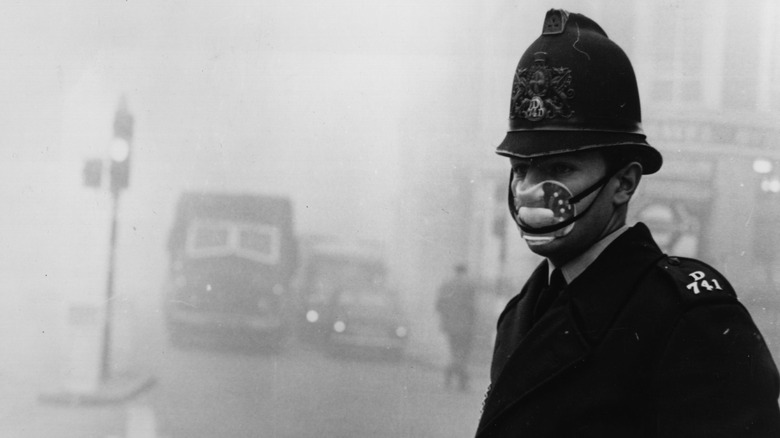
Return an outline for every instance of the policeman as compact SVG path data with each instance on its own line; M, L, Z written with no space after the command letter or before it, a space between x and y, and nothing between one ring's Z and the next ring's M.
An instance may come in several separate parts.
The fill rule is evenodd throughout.
M699 260L664 256L645 225L626 226L627 207L643 175L656 173L662 165L662 155L647 142L641 127L640 107L635 75L626 55L597 24L583 15L552 9L546 15L541 36L523 53L515 74L511 93L509 131L496 151L511 162L508 201L510 212L530 250L545 258L499 317L491 371L492 375L476 437L780 437L780 381L775 364L758 329L724 276Z

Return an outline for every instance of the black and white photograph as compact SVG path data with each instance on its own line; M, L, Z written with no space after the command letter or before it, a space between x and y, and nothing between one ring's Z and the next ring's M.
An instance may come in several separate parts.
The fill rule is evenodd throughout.
M0 438L226 438L780 437L780 46L780 3L773 0L431 0L427 1L199 0L5 1L0 18L0 202L8 208L0 218Z

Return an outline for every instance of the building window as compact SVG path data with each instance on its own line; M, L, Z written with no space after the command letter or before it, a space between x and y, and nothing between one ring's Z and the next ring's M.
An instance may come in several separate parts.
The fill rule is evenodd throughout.
M701 79L703 61L702 57L703 37L704 28L702 19L697 19L697 11L700 7L699 2L681 2L677 7L677 13L670 16L668 7L655 7L653 13L653 41L651 45L654 76L651 85L651 100L661 103L692 104L700 102L702 98L702 90Z
M758 109L759 93L759 85L761 74L761 50L760 45L762 29L762 16L765 11L760 3L727 3L727 20L724 24L725 37L724 41L723 74L723 106L729 109L754 110Z
M780 27L774 25L780 18L780 7L774 1L768 2L768 20L769 24L763 30L765 34L768 46L767 51L769 58L768 62L769 68L769 73L764 81L770 87L769 94L769 110L780 114L780 79L780 47Z

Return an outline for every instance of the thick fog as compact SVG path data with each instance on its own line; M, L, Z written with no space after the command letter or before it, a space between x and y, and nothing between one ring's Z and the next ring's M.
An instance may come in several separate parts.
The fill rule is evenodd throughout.
M668 112L714 123L761 119L771 128L780 107L777 84L765 80L766 93L758 92L731 70L711 72L688 66L669 38L661 38L650 54L639 42L642 32L668 32L692 11L707 30L726 18L706 2L654 1L653 12L671 17L668 23L638 28L641 16L619 21L621 11L641 13L640 1L504 1L489 5L479 1L323 2L300 0L222 1L81 0L6 3L0 16L0 139L1 199L7 206L0 223L4 251L0 257L0 334L5 358L0 369L0 435L24 437L365 436L473 436L487 379L493 327L497 313L536 262L512 228L507 238L509 260L496 265L498 242L484 239L483 226L503 197L493 189L509 167L492 152L506 131L511 80L519 56L539 34L545 11L558 6L594 18L632 57L649 119ZM294 237L302 242L314 235L341 242L360 242L376 250L386 271L381 282L397 293L407 336L402 358L344 357L299 339L295 329L281 348L223 347L223 340L199 341L184 347L171 344L164 319L172 266L169 243L178 201L183 192L267 195L290 199ZM448 356L432 304L437 289L455 263L466 263L483 290L480 346L476 348L470 392L443 388L441 370ZM100 188L84 185L85 161L96 158L108 165L116 112L122 101L134 119L129 186L113 199L104 171ZM749 262L740 258L755 240L719 245L713 234L734 231L725 225L750 223L748 215L729 215L726 207L706 212L700 244L683 248L729 272ZM706 112L675 98L665 105L650 82L664 69L677 71L668 80L700 80L705 96L722 83L762 100L753 110L730 111L729 95L716 99L702 98ZM740 69L780 73L780 36L756 16L758 41L724 38L708 51L760 46L758 59L733 56ZM761 158L777 167L777 145L736 154L737 143L706 152L717 162L707 174L716 188L759 184L735 174L736 181L725 183L724 163L743 164ZM82 402L112 378L141 375L143 389L119 400ZM662 122L646 125L648 137L664 154L688 154ZM104 314L112 308L109 369L102 377ZM117 208L116 256L109 262L112 202ZM770 1L747 1L746 10L779 13ZM763 271L752 265L772 286L778 278L771 263ZM763 326L774 328L775 311L762 307ZM684 96L686 85L667 88ZM107 282L113 265L110 307ZM741 276L734 284L755 285Z

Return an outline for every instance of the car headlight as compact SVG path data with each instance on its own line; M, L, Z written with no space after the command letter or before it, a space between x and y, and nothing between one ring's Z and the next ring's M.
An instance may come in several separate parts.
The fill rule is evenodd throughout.
M395 332L396 336L400 338L404 338L407 336L408 332L406 328L402 326L400 326L396 328Z
M333 330L338 333L342 333L346 330L346 326L345 322L339 320L335 322L333 326Z
M306 314L306 318L308 322L313 323L317 322L319 319L319 315L317 311L313 310L309 310Z

